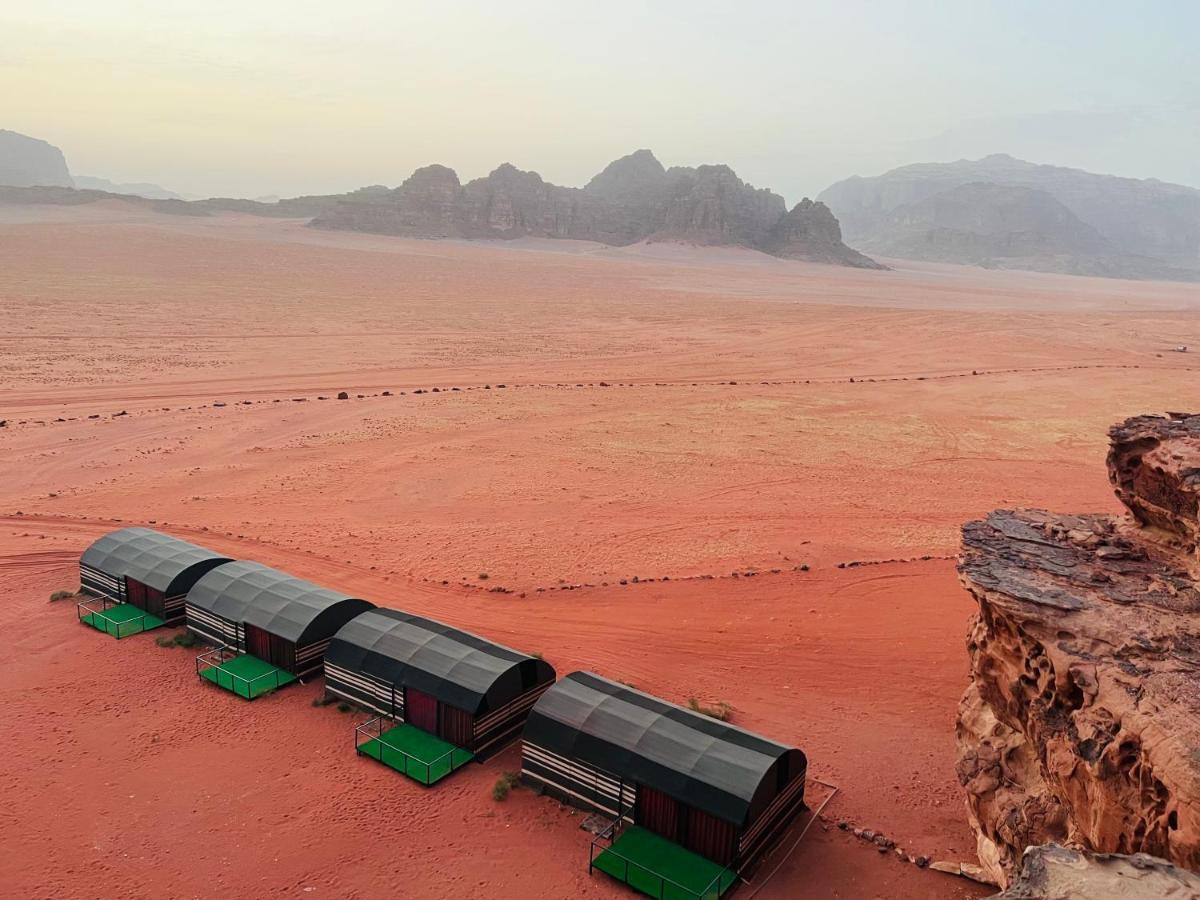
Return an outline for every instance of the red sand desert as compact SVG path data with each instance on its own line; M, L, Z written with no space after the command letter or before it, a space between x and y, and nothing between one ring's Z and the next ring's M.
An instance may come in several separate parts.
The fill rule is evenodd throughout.
M76 209L6 207L0 217L0 583L6 602L6 651L0 655L2 893L16 897L625 897L627 889L587 870L588 836L577 813L523 789L494 802L490 786L520 762L516 748L427 790L352 752L354 716L311 706L321 679L246 704L197 680L191 650L158 648L150 634L115 642L77 624L73 603L47 603L51 591L78 587L77 557L92 539L122 524L143 524L543 654L561 674L586 667L669 699L729 702L735 723L805 749L813 776L841 788L790 857L778 852L761 867L744 897L977 897L987 889L883 855L835 826L842 819L885 833L911 854L968 862L974 851L954 770L954 715L966 678L965 627L973 606L953 573L959 524L1003 504L1116 512L1103 472L1105 427L1133 413L1200 406L1196 355L1169 352L1177 344L1200 346L1200 292L1193 286L1088 279L896 262L894 271L871 272L782 261L747 252L652 245L620 250L573 242L424 242L315 231L295 222L236 217L173 218L109 202Z

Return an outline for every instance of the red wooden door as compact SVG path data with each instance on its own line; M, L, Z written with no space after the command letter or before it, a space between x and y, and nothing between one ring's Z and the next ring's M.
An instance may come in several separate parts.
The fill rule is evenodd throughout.
M271 645L271 635L262 628L248 624L244 625L245 647L247 653L268 662L272 662Z
M405 721L436 736L439 732L438 701L433 697L418 690L408 687L405 693Z
M471 714L463 710L443 704L441 708L441 725L439 736L455 745L469 750L473 750L474 728L474 720Z
M635 814L635 823L673 841L677 840L680 816L679 804L676 800L663 793L640 784L637 790Z
M140 582L126 576L125 581L125 601L146 611L147 591L146 586Z
M166 618L165 607L165 598L164 593L148 586L143 587L145 604L143 608L154 615L162 618Z
M736 851L736 831L733 825L698 809L688 807L687 813L687 835L683 843L690 850L723 865L732 864Z

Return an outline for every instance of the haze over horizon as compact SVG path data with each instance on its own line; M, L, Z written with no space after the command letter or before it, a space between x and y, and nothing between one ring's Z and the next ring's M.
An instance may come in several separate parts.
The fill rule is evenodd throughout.
M1154 15L1116 3L964 5L841 3L763 3L735 10L718 3L613 4L573 7L536 0L501 7L471 2L424 5L361 3L349 10L311 2L179 3L166 10L131 0L95 5L72 1L0 12L0 71L14 90L0 109L0 125L62 147L73 173L124 181L150 181L187 194L249 196L339 192L374 183L397 185L416 167L438 161L473 179L507 161L563 185L582 185L612 159L647 146L667 165L729 164L748 182L780 192L792 203L852 174L871 175L908 163L1008 153L1031 161L1200 186L1200 73L1189 58L1200 21L1200 6L1156 3Z

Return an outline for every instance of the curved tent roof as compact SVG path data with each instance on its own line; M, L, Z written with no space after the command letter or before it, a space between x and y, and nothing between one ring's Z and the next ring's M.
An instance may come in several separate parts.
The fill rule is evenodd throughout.
M554 669L544 661L439 622L393 609L373 609L349 621L335 635L325 655L328 663L353 671L359 671L386 682L413 687L455 707L477 715L497 709L535 685L554 681Z
M190 570L206 571L231 560L205 548L149 528L132 527L117 530L98 539L81 555L81 563L116 577L127 576L163 593L168 593L176 579Z
M808 762L802 752L587 672L573 672L543 694L534 707L525 728L524 739L554 753L584 762L626 781L637 782L741 827L776 793L778 766L783 765L786 779L803 776Z
M215 569L198 581L188 594L187 603L227 620L253 625L297 644L308 643L331 635L350 618L374 607L370 602L327 589L255 562L239 560Z

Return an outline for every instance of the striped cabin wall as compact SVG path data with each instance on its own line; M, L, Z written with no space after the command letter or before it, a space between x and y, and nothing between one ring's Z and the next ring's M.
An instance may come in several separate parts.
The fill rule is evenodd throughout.
M182 594L171 597L164 598L164 617L166 624L175 624L183 620L186 615L186 594Z
M124 598L124 584L122 579L85 564L80 563L80 571L81 591L97 597L105 597L117 602L122 602Z
M623 783L618 779L593 767L561 756L525 740L522 749L522 776L526 781L571 804L600 812L615 818L619 815L631 822L637 795L636 784Z
M804 808L804 789L806 781L806 773L802 772L798 777L794 778L739 837L738 846L738 862L751 861L761 853L771 841L792 818L796 814Z
M326 688L329 692L380 715L391 716L400 722L404 722L404 699L403 690L396 690L394 694L395 707L393 710L393 687L391 683L385 682L359 672L354 672L327 662L325 668Z
M478 755L498 749L512 739L523 726L531 709L544 692L552 686L553 682L548 682L531 689L518 697L505 706L474 719L474 752Z
M324 655L332 639L327 639L303 646L295 648L295 674L300 677L321 671L324 665Z
M244 650L244 644L238 624L232 621L215 615L192 604L186 604L187 628L211 644L228 646L240 652Z

